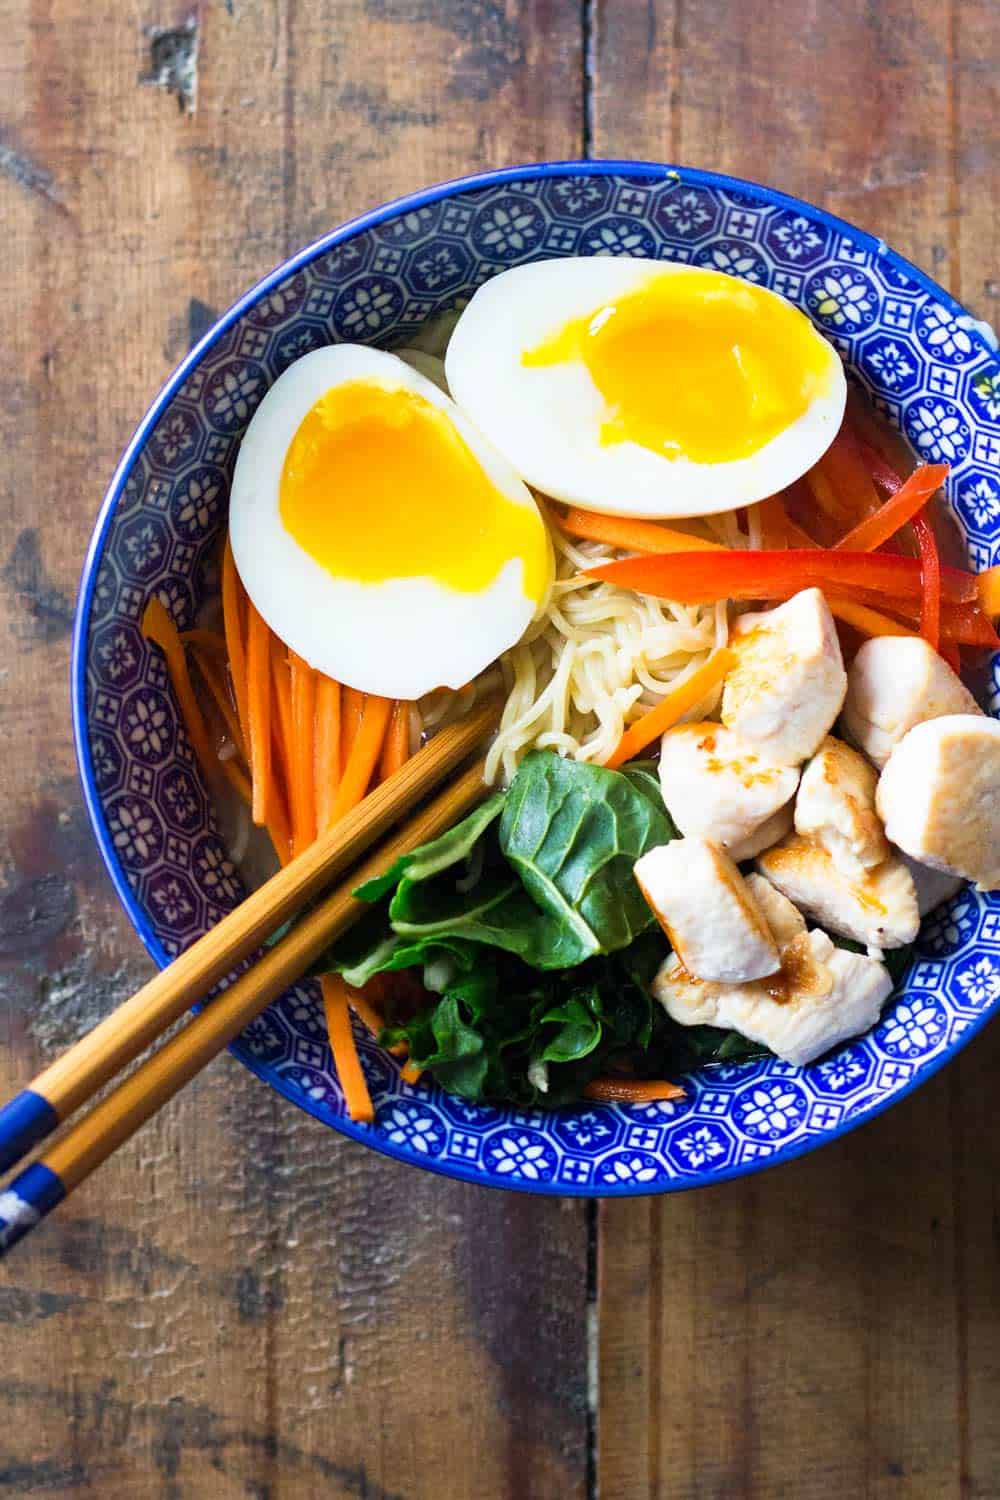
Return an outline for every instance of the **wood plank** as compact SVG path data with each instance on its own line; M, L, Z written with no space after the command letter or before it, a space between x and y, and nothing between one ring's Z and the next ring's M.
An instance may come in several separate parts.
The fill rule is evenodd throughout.
M599 1218L601 1365L598 1478L602 1495L671 1497L885 1495L943 1498L993 1493L1000 1470L1000 1426L995 1399L1000 1311L1000 1267L995 1234L1000 1137L989 1103L1000 1040L989 1032L942 1077L858 1134L771 1175L658 1202L602 1205ZM931 271L982 316L995 319L998 179L997 68L1000 28L995 4L858 3L804 11L789 0L615 7L598 1L594 18L592 136L594 154L639 156L710 167L774 184L831 208L881 236Z
M5 1095L149 971L99 867L75 783L68 720L68 640L78 568L102 489L142 407L213 315L289 250L367 206L427 181L493 163L578 150L582 76L579 15L537 2L520 7L349 0L174 4L172 0L53 0L28 7L0 0L0 210L4 223L5 400L0 404L0 628L6 641L0 724L0 1088ZM401 1168L337 1138L284 1103L228 1059L221 1059L2 1268L0 1322L9 1326L0 1392L0 1494L310 1497L432 1497L446 1480L456 1494L582 1496L587 1436L585 1373L586 1222L584 1206L487 1193ZM172 47L176 77L194 113L167 87ZM182 64L196 42L196 94ZM148 83L154 42L164 87Z

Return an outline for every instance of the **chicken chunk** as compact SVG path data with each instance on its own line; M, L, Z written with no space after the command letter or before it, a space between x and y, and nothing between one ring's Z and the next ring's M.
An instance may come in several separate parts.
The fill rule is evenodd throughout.
M962 877L935 869L912 858L899 849L895 851L909 870L914 882L917 894L919 914L923 918L957 893L965 883Z
M910 856L931 867L975 882L980 890L1000 889L1000 722L979 714L957 714L936 718L913 727L894 748L882 772L876 793L877 807L889 838Z
M917 724L945 715L981 713L977 704L960 679L934 649L920 637L872 637L861 646L850 667L843 719L849 737L881 770L895 745Z
M743 839L733 845L728 851L736 864L748 860L779 842L793 830L794 804L790 801Z
M757 906L764 916L780 952L789 942L807 931L806 921L797 907L762 875L755 872L745 877L747 887Z
M723 723L777 764L796 765L815 752L840 712L848 684L833 618L820 590L812 588L800 592L785 603L769 611L744 615L736 623L729 643L739 658L724 683L721 714Z
M712 722L677 725L662 736L659 764L659 774L664 801L678 829L686 836L704 837L725 848L734 860L746 858L783 835L764 828L793 797L799 780L797 768L772 764L725 726ZM757 839L763 827L763 842Z
M882 1006L892 990L892 979L882 963L836 948L824 932L816 930L796 936L786 948L782 972L774 978L736 986L701 982L687 973L674 954L667 959L653 982L653 993L673 1019L681 1025L709 1025L732 1030L764 1046L788 1063L801 1067L851 1037L864 1033L877 1022Z
M877 773L861 754L829 735L803 770L794 810L794 826L798 834L815 839L828 851L838 869L851 878L863 878L865 871L882 863L891 853L884 830L875 808Z
M912 876L898 857L891 856L873 869L865 871L863 879L852 879L837 868L829 852L818 844L794 834L757 858L757 868L792 902L823 927L861 943L884 949L903 946L915 939L920 925L916 892Z
M724 851L705 839L679 839L646 852L634 865L634 875L648 903L687 971L700 978L733 982L754 979L773 973L781 966L778 950L766 921L755 904L738 869Z

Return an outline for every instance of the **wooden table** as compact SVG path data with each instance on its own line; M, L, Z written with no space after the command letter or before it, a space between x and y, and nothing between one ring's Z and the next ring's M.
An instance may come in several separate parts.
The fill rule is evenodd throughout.
M498 1194L410 1171L336 1138L223 1057L3 1267L0 1283L0 1495L386 1500L781 1497L1000 1497L1000 1132L996 1108L1000 1027L923 1090L856 1135L784 1169L708 1192L599 1206ZM0 1060L4 1095L126 994L149 969L98 862L76 784L66 683L74 591L91 520L120 450L166 373L223 307L286 254L356 212L410 188L472 169L549 157L636 156L708 166L770 182L823 204L890 240L989 320L1000 296L1000 9L988 0L463 0L0 0L0 323L4 355L0 409L0 704Z

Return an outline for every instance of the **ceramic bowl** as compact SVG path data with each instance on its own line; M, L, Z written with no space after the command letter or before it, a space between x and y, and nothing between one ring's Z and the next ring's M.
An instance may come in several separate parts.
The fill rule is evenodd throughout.
M156 398L125 453L100 511L83 573L74 640L73 702L80 772L96 837L119 896L153 958L162 966L239 902L242 885L218 833L158 652L146 648L137 624L147 598L157 592L181 627L191 623L208 587L209 563L226 518L228 487L242 432L272 381L297 357L330 341L365 341L392 348L503 268L545 256L640 255L708 266L766 285L797 303L835 344L852 372L922 458L952 465L948 495L977 568L1000 558L1000 368L994 336L930 279L872 236L782 193L710 173L638 162L550 163L494 172L427 189L354 220L287 261L242 298L197 345ZM926 922L910 971L874 1031L803 1071L774 1059L712 1068L689 1077L685 1101L634 1107L581 1105L551 1113L484 1107L401 1081L397 1066L359 1026L359 1047L378 1115L371 1129L347 1121L314 984L298 984L249 1027L231 1049L259 1077L318 1120L401 1161L479 1183L565 1195L629 1195L714 1183L798 1156L870 1118L929 1078L1000 1008L1000 898L965 891ZM1000 709L1000 656L990 666L991 712Z

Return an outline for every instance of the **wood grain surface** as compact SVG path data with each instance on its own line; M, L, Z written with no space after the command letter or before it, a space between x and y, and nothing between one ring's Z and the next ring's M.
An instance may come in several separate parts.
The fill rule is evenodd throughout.
M858 1134L786 1169L704 1193L600 1207L497 1194L406 1170L336 1138L221 1058L8 1262L0 1274L0 1495L369 1500L521 1500L855 1496L1000 1498L1000 1134L994 1106L1000 1037L994 1029L925 1090ZM288 252L353 213L411 187L479 167L547 157L631 154L726 169L800 192L886 237L992 321L1000 291L1000 12L994 0L381 0L0 0L0 322L5 356L0 410L0 948L0 1089L5 1096L150 972L97 861L75 783L68 719L68 645L75 587L91 520L120 450L163 377L224 306Z

